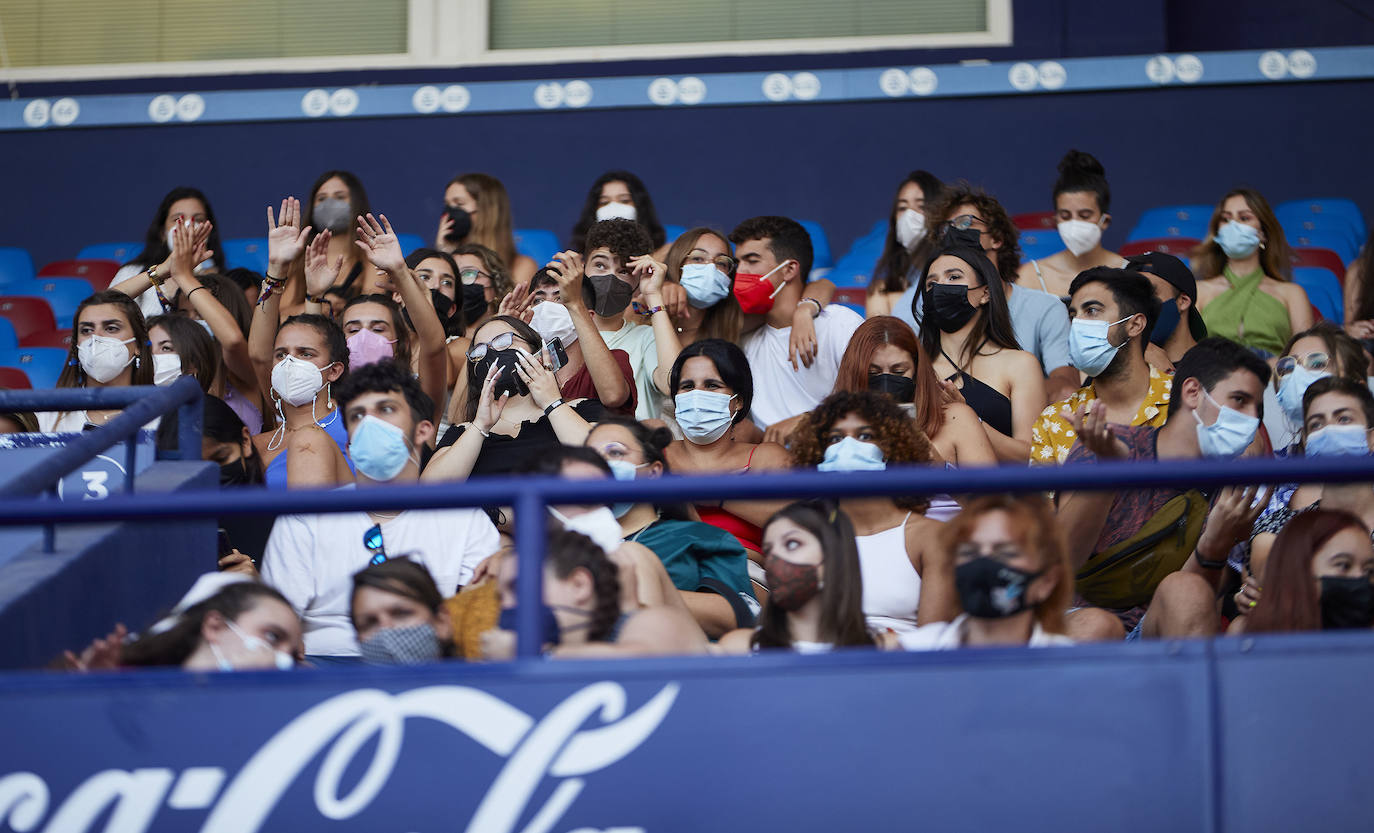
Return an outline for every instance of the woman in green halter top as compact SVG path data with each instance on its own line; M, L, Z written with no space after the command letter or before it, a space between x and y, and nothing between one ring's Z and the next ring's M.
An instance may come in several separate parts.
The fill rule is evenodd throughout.
M1193 254L1196 274L1208 277L1198 282L1198 305L1209 333L1235 340L1267 358L1281 353L1292 334L1312 327L1313 311L1304 289L1290 281L1291 269L1290 251L1282 229L1269 205L1259 193L1248 189L1235 189L1222 198L1210 222L1208 237Z

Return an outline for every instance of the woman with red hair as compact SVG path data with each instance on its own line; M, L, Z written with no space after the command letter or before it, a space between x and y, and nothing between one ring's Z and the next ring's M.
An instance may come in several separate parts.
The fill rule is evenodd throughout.
M1369 629L1374 621L1374 546L1364 522L1354 514L1341 510L1313 509L1296 515L1276 538L1263 572L1262 592L1255 608L1232 626L1230 633L1292 632L1325 629Z
M866 320L853 334L839 365L833 391L854 393L870 390L888 394L907 410L933 446L932 462L963 466L994 465L996 460L991 444L976 414L965 403L947 403L942 396L940 385L914 331L900 319L890 316L876 316ZM787 440L804 415L800 415L769 429L771 438L776 427L781 435L775 441Z

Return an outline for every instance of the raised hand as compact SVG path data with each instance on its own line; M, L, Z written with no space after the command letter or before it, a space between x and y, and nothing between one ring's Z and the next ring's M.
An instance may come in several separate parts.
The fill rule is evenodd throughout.
M305 277L307 294L312 297L320 297L335 284L342 267L344 256L340 253L333 263L329 262L328 247L333 234L326 228L314 238L307 250L305 260Z
M452 231L455 223L446 210L441 216L435 242L435 250L451 252L455 248L454 243L447 238Z
M201 231L193 228L191 224L179 219L173 225L171 264L172 263L172 275L189 275L193 273L194 267L201 261L195 260L196 250L196 238L202 238ZM208 230L203 236L208 238ZM209 227L208 221L204 226Z
M269 270L277 273L273 277L284 277L283 273L304 251L306 239L311 227L299 228L301 213L299 200L293 197L283 198L279 216L276 220L270 205L267 209L268 231L268 254Z
M662 303L673 320L680 321L688 316L688 298L686 292L680 284L669 281L664 283L661 290L662 294Z
M494 425L499 421L510 398L510 392L504 393L499 399L495 397L494 390L495 384L501 373L501 368L494 363L490 368L482 386L477 407L472 424L483 434L489 433Z
M1106 418L1106 407L1096 400L1090 400L1073 413L1066 408L1061 411L1061 416L1069 422L1076 433L1079 442L1101 460L1124 460L1129 458L1129 450L1123 441L1117 438Z
M114 630L104 638L94 640L79 656L70 651L63 652L64 668L71 671L113 670L120 667L122 659L122 648L128 633L123 624L117 624Z
M530 390L531 396L536 405L542 409L560 398L561 392L553 373L525 352L519 350L517 371Z
M407 268L399 239L384 214L380 216L380 221L370 213L366 217L358 216L358 238L355 243L367 260L377 268L394 275Z
M1208 514L1203 532L1196 546L1199 556L1211 561L1223 560L1234 545L1249 538L1256 521L1268 502L1268 488L1263 486L1252 485L1246 487L1230 486L1222 489Z
M667 273L666 265L653 259L651 254L631 258L629 264L634 275L640 278L639 293L646 303L651 306L662 304L664 286Z
M558 283L560 294L560 301L564 306L575 307L583 305L582 287L584 274L584 266L581 254L573 251L564 251L555 255L553 260L548 263L547 267Z
M498 306L498 315L504 315L518 318L528 324L532 320L533 308L529 294L529 283L524 283L517 286L510 292L502 298Z

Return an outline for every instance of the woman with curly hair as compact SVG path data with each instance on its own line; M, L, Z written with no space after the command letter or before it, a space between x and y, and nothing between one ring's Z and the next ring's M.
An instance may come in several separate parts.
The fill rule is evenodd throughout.
M841 500L840 507L853 523L863 579L863 611L870 628L907 632L915 629L925 552L938 533L939 522L924 517L927 500L884 496ZM920 464L931 462L931 443L890 397L871 391L833 393L803 420L793 435L792 454L796 466L843 472L884 470L888 464Z

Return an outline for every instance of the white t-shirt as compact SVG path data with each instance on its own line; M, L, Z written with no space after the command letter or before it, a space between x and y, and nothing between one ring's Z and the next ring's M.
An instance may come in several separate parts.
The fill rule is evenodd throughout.
M653 382L653 375L659 366L654 333L651 326L626 322L618 331L599 331L609 349L625 351L628 355L636 386L637 403L635 418L641 420L658 418L661 412L660 401L662 396Z
M262 580L280 591L302 615L305 632L305 650L308 655L353 656L360 654L350 616L353 575L368 566L373 554L363 546L363 536L375 523L366 512L341 514L280 516L272 528L263 559ZM488 517L478 509L407 511L381 524L384 550L390 558L408 557L427 567L443 597L451 596L470 579L476 565L499 549L498 532Z
M782 420L811 410L833 391L840 361L853 333L863 322L863 318L845 306L830 304L814 320L817 344L817 354L811 368L806 368L798 361L798 369L794 371L789 356L790 327L774 328L766 324L744 338L743 346L753 377L754 391L751 418L759 427L764 428Z
M899 633L898 638L903 648L909 651L936 650L951 650L963 647L966 641L968 614L962 614L952 621L932 623L906 633ZM1035 621L1027 647L1044 647L1067 646L1075 644L1072 639L1064 635L1045 632Z

